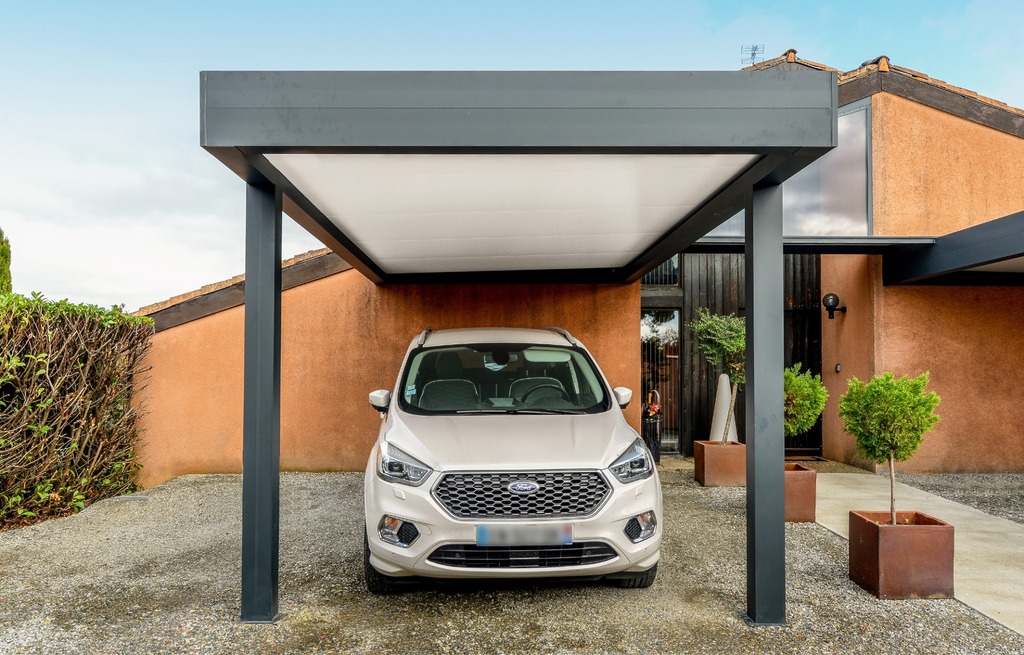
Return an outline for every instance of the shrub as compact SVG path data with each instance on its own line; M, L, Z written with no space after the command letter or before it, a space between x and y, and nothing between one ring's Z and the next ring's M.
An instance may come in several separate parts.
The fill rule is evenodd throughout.
M152 331L151 320L93 306L48 301L36 294L30 298L10 293L0 297L0 526L77 512L92 501L134 491L138 466L135 460L136 424L140 409L131 403L133 386Z
M828 400L828 394L818 374L812 374L810 370L800 372L802 364L798 363L784 370L784 433L786 437L792 437L810 430L816 423Z
M879 464L888 462L890 475L890 508L892 524L896 524L895 495L895 462L906 461L914 454L922 442L924 433L931 429L940 418L934 412L941 399L935 392L924 392L930 375L926 372L913 380L905 375L899 378L888 372L866 383L854 378L850 380L847 393L840 399L839 414L844 422L844 429L855 437L857 448L869 459Z

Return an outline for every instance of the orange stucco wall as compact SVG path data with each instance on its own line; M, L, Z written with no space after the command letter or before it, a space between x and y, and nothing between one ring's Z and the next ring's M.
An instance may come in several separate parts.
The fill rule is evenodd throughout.
M949 233L1024 210L1024 139L961 118L887 93L872 96L872 145L874 233L881 236L935 236Z
M1024 405L1020 400L1024 382L1024 330L1020 321L1024 313L1024 290L1013 288L957 287L886 287L879 302L877 357L878 371L893 371L896 375L930 372L930 386L942 399L937 411L941 419L912 459L900 466L902 470L921 472L997 472L1024 471Z
M822 322L823 376L831 396L823 420L824 456L869 467L857 457L852 437L844 433L837 413L838 399L852 375L864 380L885 371L913 376L929 370L932 388L943 398L938 409L941 420L912 459L900 466L901 470L919 472L1024 471L1024 405L1018 399L1024 384L1024 331L1020 318L1024 305L1024 289L1016 287L883 287L880 257L831 256L822 258L822 293L837 292L849 309L847 314ZM1024 140L889 94L873 96L872 141L874 234L939 236L1024 210ZM834 373L834 363L842 363L842 372Z
M869 467L859 456L852 436L844 432L838 414L839 397L846 391L849 379L856 377L863 380L870 379L875 372L875 270L878 266L877 258L866 256L833 256L821 257L822 293L836 293L849 310L844 314L838 314L830 321L822 311L822 380L829 392L829 399L822 416L823 456L829 459Z
M920 286L882 287L880 258L869 256L823 256L822 261L822 292L836 292L848 307L848 313L822 322L822 347L823 379L831 396L823 416L823 456L868 468L874 467L859 456L852 437L843 431L837 404L851 377L867 380L886 371L914 376L928 370L931 388L943 398L937 411L941 420L912 459L899 465L900 470L911 472L999 472L1024 471L1024 406L1019 400L1019 390L1024 388L1024 331L1020 319L1024 310L1024 288Z
M361 470L377 432L379 417L367 404L369 390L393 387L397 371L410 340L426 326L433 328L499 326L537 327L555 324L566 328L588 346L613 386L627 386L639 393L640 359L638 319L640 310L639 285L445 285L375 286L355 271L347 271L283 292L282 311L281 464L283 470ZM241 470L243 342L243 308L238 307L156 333L148 358L149 382L138 398L148 410L142 422L141 483L148 487L185 473L236 472ZM635 428L639 426L639 403L633 402L625 413Z

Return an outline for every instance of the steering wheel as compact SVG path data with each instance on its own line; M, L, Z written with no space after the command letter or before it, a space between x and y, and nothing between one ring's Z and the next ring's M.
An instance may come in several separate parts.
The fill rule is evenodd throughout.
M528 390L525 394L523 394L522 400L525 404L528 398L534 393L542 389L554 389L562 399L569 400L569 397L566 391L558 385L549 383L537 385Z

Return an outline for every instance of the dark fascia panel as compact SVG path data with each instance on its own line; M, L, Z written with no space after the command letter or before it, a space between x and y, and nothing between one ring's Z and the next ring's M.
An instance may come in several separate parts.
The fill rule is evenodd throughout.
M943 236L937 237L934 245L926 249L910 251L895 248L883 256L883 282L888 285L929 284L976 284L1003 285L1024 283L1024 275L1000 273L968 272L972 268L1024 256L1024 211L1022 211Z
M1024 115L1009 111L987 102L958 93L954 90L892 72L883 73L875 71L843 83L838 90L840 107L883 91L1018 137L1024 138Z
M878 255L898 249L902 253L926 249L935 243L936 237L877 237L873 236L851 237L816 237L784 237L784 253L789 254L865 254ZM694 243L682 252L687 253L744 253L744 241L742 237L705 237Z
M793 70L714 72L201 72L201 145L247 182L269 180L283 188L285 212L375 283L437 280L446 282L505 281L524 279L574 280L590 274L592 280L633 281L714 228L743 206L743 195L755 186L779 184L837 145L838 76L833 71ZM624 268L595 271L491 271L419 276L387 275L264 158L268 153L437 153L760 154L760 160L679 222L650 249Z
M935 277L925 279L912 283L908 283L904 285L927 286L974 286L997 287L1019 287L1024 286L1024 274L1011 272L1001 272L971 271L965 271L955 272Z
M836 74L822 71L744 72L205 72L201 73L201 145L207 149L253 147L268 152L552 152L646 150L661 152L764 152L805 147L830 148L836 146Z

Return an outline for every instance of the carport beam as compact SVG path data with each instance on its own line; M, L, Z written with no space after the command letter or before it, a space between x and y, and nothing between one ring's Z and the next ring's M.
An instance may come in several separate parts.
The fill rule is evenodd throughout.
M746 382L747 498L747 616L754 625L785 625L785 555L783 385L784 353L783 191L781 185L754 189L748 197L745 215L746 313Z
M274 623L278 618L280 410L280 333L282 196L278 188L268 182L261 180L247 184L246 215L243 443L242 480L242 596L241 621L249 623Z

